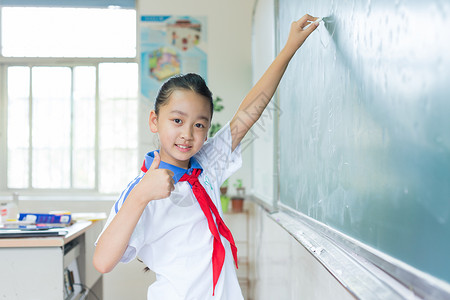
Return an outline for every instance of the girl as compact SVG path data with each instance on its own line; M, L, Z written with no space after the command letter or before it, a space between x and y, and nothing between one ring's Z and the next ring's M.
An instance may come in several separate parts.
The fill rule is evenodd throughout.
M137 256L156 273L156 281L148 289L147 299L243 299L234 268L237 263L236 248L231 233L222 221L219 188L223 182L241 166L240 142L261 115L274 93L290 60L309 35L318 25L317 18L307 15L292 23L287 43L266 72L244 99L233 118L211 139L205 144L213 113L212 95L202 78L194 74L174 77L163 84L156 99L155 108L150 114L149 123L151 131L159 134L160 150L146 154L141 174L130 183L113 207L104 229L97 240L93 263L96 269L102 273L110 272L119 261L128 262Z

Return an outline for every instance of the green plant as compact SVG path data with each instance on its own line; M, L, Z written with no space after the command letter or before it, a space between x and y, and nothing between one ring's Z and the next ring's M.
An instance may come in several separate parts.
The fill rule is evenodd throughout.
M213 101L213 108L214 112L219 112L223 110L224 108L224 107L221 103L223 102L222 98L221 98L217 96ZM209 135L209 137L213 137L221 128L223 126L219 123L218 122L211 124Z
M218 112L222 111L224 107L221 103L222 101L223 103L223 99L217 96L213 101L214 107L214 111Z
M228 187L229 183L229 179L226 179L221 186L222 187Z
M234 183L234 187L237 189L239 189L243 188L243 186L242 179L237 179L235 185Z
M215 123L211 125L210 130L209 137L213 137L220 129L223 126L219 123Z
M228 190L228 178L220 187L220 191L221 195L226 195Z
M243 210L243 204L245 197L245 187L243 187L242 179L237 179L235 183L234 182L234 186L236 189L236 195L231 198L232 204L232 208L233 212L242 212Z
M233 186L236 188L236 196L234 197L240 198L244 198L245 192L245 187L243 186L242 179L237 179Z

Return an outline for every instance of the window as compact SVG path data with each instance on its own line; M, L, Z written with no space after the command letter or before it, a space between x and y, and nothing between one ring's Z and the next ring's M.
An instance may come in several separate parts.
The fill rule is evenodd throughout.
M135 60L136 52L136 18L134 9L65 8L31 7L1 7L1 21L0 90L1 117L0 130L1 144L3 149L0 153L0 187L4 190L40 190L81 191L105 193L117 193L136 173L138 137L137 131L138 99L138 66Z
M35 7L3 7L2 12L2 55L8 57L135 57L136 34L135 33L136 24L135 10L86 8L57 8Z

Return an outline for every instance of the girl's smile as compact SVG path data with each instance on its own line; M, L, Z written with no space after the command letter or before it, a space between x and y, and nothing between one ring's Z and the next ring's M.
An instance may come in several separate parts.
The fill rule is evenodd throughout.
M185 152L189 151L192 147L193 146L186 145L176 144L176 147L178 147L180 151Z

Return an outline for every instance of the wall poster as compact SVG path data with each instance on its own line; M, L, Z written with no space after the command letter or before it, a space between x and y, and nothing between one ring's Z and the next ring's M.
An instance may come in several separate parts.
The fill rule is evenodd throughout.
M160 87L166 80L172 76L179 74L191 73L197 73L207 80L207 76L206 31L206 17L147 15L140 18L140 31L141 85L140 89L142 98L153 102Z

